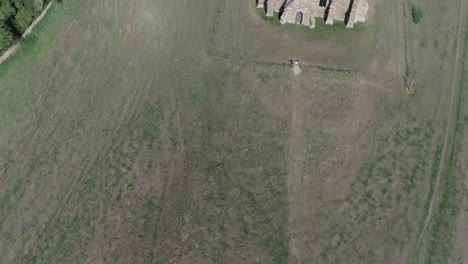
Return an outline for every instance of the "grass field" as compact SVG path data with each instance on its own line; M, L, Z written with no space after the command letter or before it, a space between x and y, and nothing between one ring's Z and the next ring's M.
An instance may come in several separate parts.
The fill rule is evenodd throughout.
M339 25L312 30L289 26L283 27L254 9L254 1L215 1L85 0L56 3L15 55L0 66L0 255L3 263L438 263L468 261L467 249L467 107L467 5L437 0L371 1L369 23L349 32ZM415 81L415 95L407 96L403 80L408 68ZM307 64L297 76L286 63L297 57ZM419 8L418 23L414 23L410 12L413 5Z

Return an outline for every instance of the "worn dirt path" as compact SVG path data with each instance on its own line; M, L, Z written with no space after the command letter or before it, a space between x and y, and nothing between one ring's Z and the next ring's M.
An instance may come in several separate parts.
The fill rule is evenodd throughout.
M15 52L20 46L25 37L28 36L37 25L44 17L45 15L49 10L53 2L54 1L50 1L39 17L37 17L34 21L22 35L21 40L17 43L13 45L3 53L0 57L0 64L1 64L13 54L15 53Z
M445 170L445 164L455 132L456 118L456 111L459 100L458 96L461 85L462 65L464 43L464 34L467 12L464 12L466 7L466 0L460 0L460 12L458 24L458 29L456 46L455 61L452 85L451 86L451 96L447 123L445 131L444 142L443 148L439 164L439 168L433 193L430 199L429 209L416 245L416 254L417 254L427 230L434 209L437 193L438 195L442 175Z

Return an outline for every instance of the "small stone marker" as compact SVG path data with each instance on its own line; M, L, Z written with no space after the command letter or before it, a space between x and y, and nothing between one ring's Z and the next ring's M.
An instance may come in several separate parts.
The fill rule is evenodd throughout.
M299 60L296 59L294 60L289 61L291 62L292 69L295 75L299 75L301 72L300 66L302 62Z

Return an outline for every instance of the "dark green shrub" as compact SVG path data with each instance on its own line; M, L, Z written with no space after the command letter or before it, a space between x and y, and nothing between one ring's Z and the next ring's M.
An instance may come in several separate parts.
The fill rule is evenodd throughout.
M418 7L414 6L412 6L411 11L412 18L414 23L416 24L420 23L420 22L422 19L422 12Z
M0 23L0 52L6 49L12 44L14 40L14 36L11 31L8 30L4 25Z

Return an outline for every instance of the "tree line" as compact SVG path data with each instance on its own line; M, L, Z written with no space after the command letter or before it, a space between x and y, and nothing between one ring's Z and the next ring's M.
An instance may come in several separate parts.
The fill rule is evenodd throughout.
M47 1L48 0L0 0L0 53L12 45L14 41L20 38L22 34L42 11Z

